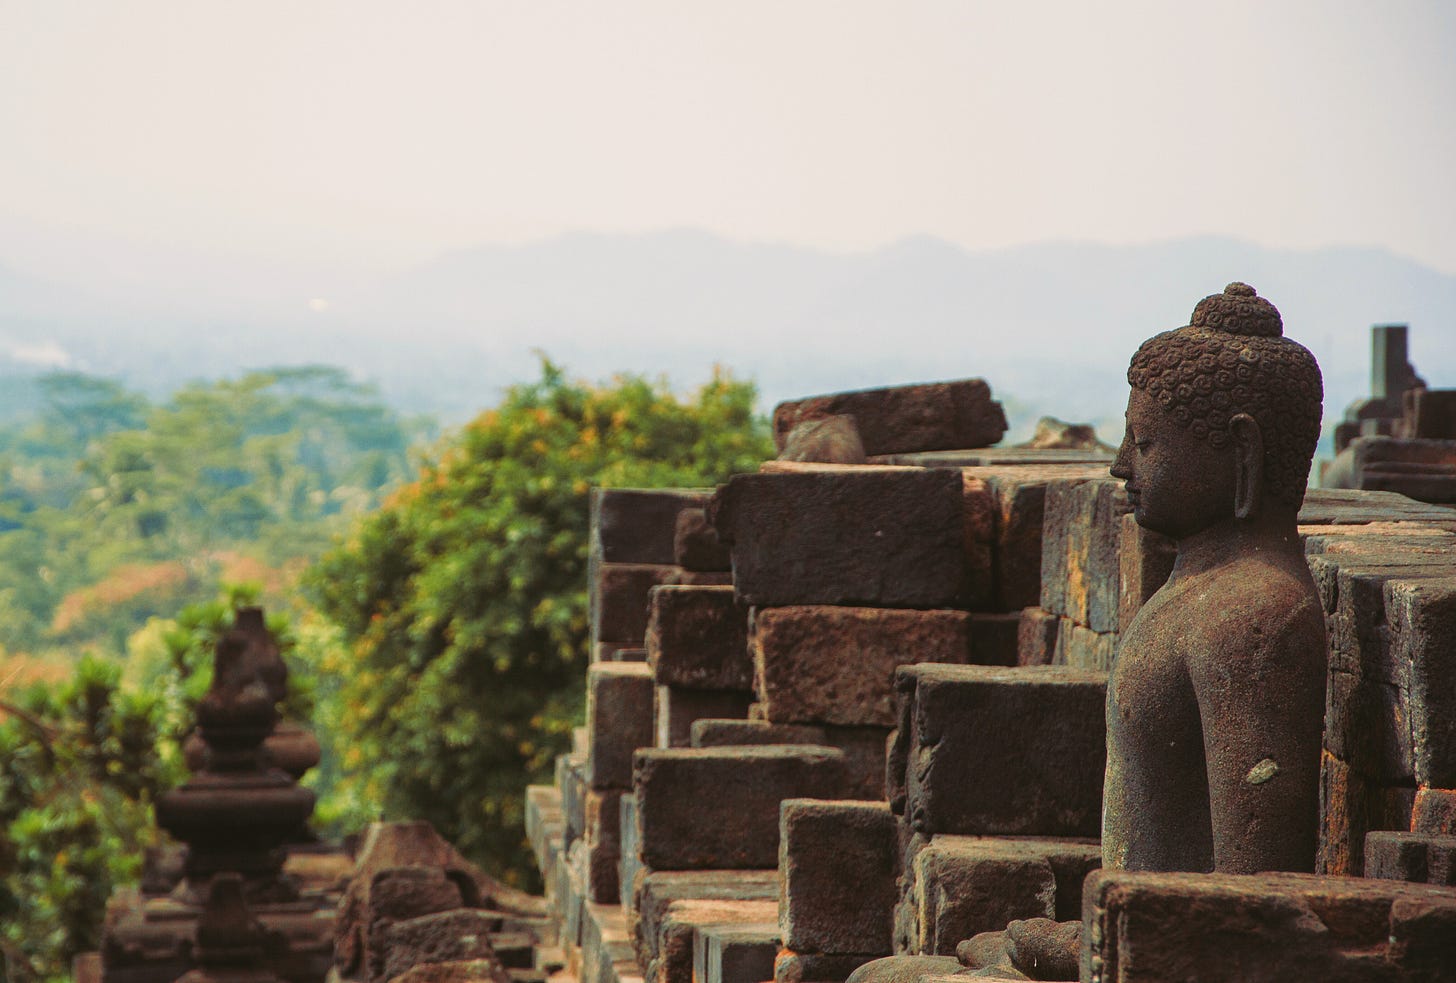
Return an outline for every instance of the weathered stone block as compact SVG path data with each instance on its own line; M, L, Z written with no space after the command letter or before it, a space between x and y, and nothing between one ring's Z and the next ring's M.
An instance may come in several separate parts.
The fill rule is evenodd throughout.
M1040 607L1029 607L1022 610L1019 617L1017 649L1017 664L1024 666L1052 665L1057 648L1061 617Z
M685 509L702 508L711 494L711 489L643 489L593 488L590 494L591 550L605 563L676 564L675 545L678 515Z
M1049 918L1066 921L1077 917L1081 910L1083 881L1087 873L1101 866L1100 845L1094 840L1018 839L936 836L914 854L912 862L913 883L912 900L918 932L917 951L923 954L954 955L958 943L981 931L1001 931L1012 919Z
M1088 481L1055 483L1047 488L1044 504L1041 577L1041 606L1100 632L1118 630L1120 517L1130 510L1120 481L1105 477Z
M1363 869L1364 844L1367 833L1372 830L1402 830L1410 828L1415 790L1405 787L1387 787L1372 782L1326 749L1322 753L1320 783L1320 830L1316 866L1317 873L1344 876L1357 876Z
M1449 925L1456 910L1456 889L1372 879L1319 877L1299 874L1237 875L1124 872L1105 870L1090 875L1084 888L1083 979L1144 983L1189 979L1229 980L1244 983L1285 983L1290 980L1377 980L1404 983L1442 978L1424 975L1419 963L1431 953L1430 940L1405 902L1422 903L1427 924L1440 913Z
M918 662L965 663L971 659L970 616L960 610L913 611L816 605L758 609L754 611L752 645L756 695L772 722L892 726L895 722L892 694L894 671L900 665Z
M772 923L775 919L777 907L772 901L682 900L669 904L658 929L657 957L654 961L656 972L648 977L658 983L693 983L694 949L694 936L697 931L710 926L759 925Z
M911 740L906 746L905 808L913 829L926 834L1094 836L1100 833L1105 746L1105 674L1066 667L1010 668L925 664L900 668L901 678L912 677Z
M501 931L502 917L499 913L469 908L461 908L397 922L389 927L386 937L385 979L400 975L419 964L460 960L482 960L500 965L490 942L489 934ZM498 979L503 974L491 974Z
M655 691L655 717L654 740L657 747L688 747L691 742L691 726L699 720L745 718L753 698L750 691L686 689L674 686L658 686Z
M732 586L689 587L685 586L662 586L652 589L649 598L649 616L645 645L648 659L659 685L711 690L751 690L753 685L753 668L748 646L748 609L737 602Z
M1402 580L1388 585L1386 609L1394 660L1410 666L1410 684L1407 711L1411 728L1413 767L1417 783L1427 787L1456 787L1456 664L1456 556L1452 556L1450 575L1441 579Z
M768 902L777 905L778 889L778 872L774 870L644 871L632 903L623 907L638 913L638 919L633 930L639 961L644 966L657 959L660 930L669 906L674 902L690 900L709 901L747 901Z
M751 747L648 749L637 752L635 782L639 828L637 840L644 864L653 870L762 869L778 865L779 803L788 798L845 798L844 753L830 748L796 745Z
M1176 557L1176 544L1165 536L1139 526L1131 515L1123 515L1120 520L1118 553L1119 565L1117 631L1125 630L1141 607L1168 580Z
M1442 836L1411 832L1371 831L1365 839L1364 876L1456 887L1456 836Z
M892 732L892 728L869 726L840 726L830 725L825 728L826 737L825 746L836 748L844 754L846 782L843 798L882 800L885 795L886 758L888 741Z
M850 801L821 801L792 799L781 803L779 862L781 886L778 922L785 946L793 950L829 953L889 954L891 950L893 908L896 896L896 865L897 839L894 817L885 803Z
M975 612L970 615L971 662L982 665L1013 666L1018 665L1019 636L1021 612Z
M1044 513L1047 489L1053 485L1072 484L1106 477L1105 467L1081 465L1035 465L1030 466L980 467L964 469L965 476L983 481L998 505L997 532L994 561L995 574L994 611L1012 611L1041 604Z
M584 854L581 880L586 898L595 904L616 904L620 897L619 867L620 857L620 803L623 793L617 789L589 791L585 798L585 828L583 838L586 848Z
M979 378L954 381L860 390L811 397L780 403L774 410L774 432L777 445L781 451L789 434L801 423L830 416L852 415L866 455L966 449L990 446L1000 440L1008 427L1001 405L992 399L989 385Z
M637 968L624 914L618 906L587 903L584 908L580 978L581 983L616 983L620 972L635 972Z
M365 903L356 929L347 914L341 920L340 930L363 939L363 944L343 947L356 951L362 958L363 978L371 983L386 979L386 963L389 952L389 931L396 923L460 907L463 903L460 887L456 881L447 878L444 870L437 867L410 866L379 869L371 875ZM344 967L353 968L346 958Z
M1116 650L1118 636L1116 632L1100 633L1078 624L1065 622L1060 626L1055 664L1105 672L1110 669Z
M586 766L586 779L593 788L626 788L631 786L632 755L638 748L651 746L653 742L653 681L650 667L644 663L598 663L588 668L588 699L587 714L589 742Z
M696 929L694 935L694 964L693 979L699 983L761 983L772 978L774 961L779 947L778 924L771 922L703 926Z
M692 723L690 747L717 747L742 745L789 744L829 745L826 729L819 726L795 724L779 724L762 721L742 719L701 719Z
M591 586L591 638L594 645L603 642L621 642L627 647L640 646L645 637L648 617L648 599L651 588L670 582L679 572L675 566L619 563L603 563L593 566Z
M674 538L674 562L688 571L718 572L731 571L731 556L727 548L719 539L717 531L708 520L705 508L684 508L677 516Z
M1411 828L1414 832L1438 835L1456 835L1456 790L1448 789L1420 789L1415 792Z
M962 591L965 565L962 478L956 471L863 468L795 473L766 473L735 476L719 490L710 514L733 555L734 586L743 602L763 607L814 604L928 608L956 606Z

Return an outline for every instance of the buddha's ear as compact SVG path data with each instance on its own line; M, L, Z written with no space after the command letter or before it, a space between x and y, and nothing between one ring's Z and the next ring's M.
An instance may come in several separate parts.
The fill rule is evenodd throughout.
M1263 468L1264 454L1262 433L1256 420L1248 414L1241 413L1233 416L1229 424L1235 463L1235 516L1239 519L1248 519L1255 516L1263 496L1264 480Z

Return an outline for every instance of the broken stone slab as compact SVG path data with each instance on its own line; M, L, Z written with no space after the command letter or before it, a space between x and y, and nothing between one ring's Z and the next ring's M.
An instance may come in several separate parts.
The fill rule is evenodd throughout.
M631 904L623 907L629 912L629 923L634 912L637 920L632 926L639 962L644 966L657 958L660 929L668 908L674 902L691 900L706 901L753 901L778 903L778 871L768 870L692 871L644 871Z
M898 735L890 760L889 792L904 795L905 812L913 829L924 834L1094 836L1100 834L1105 745L1105 673L1056 666L1011 668L925 664L900 668L898 697L905 702L900 725L910 733ZM892 772L903 765L904 777L897 780Z
M778 924L786 948L823 953L890 954L893 908L896 896L896 866L897 840L894 817L886 803L858 801L826 801L791 799L782 801L780 817L779 868L781 887Z
M719 747L741 745L798 744L828 745L827 731L823 727L811 725L771 723L767 721L740 719L708 719L694 720L691 729L690 747Z
M1103 870L1090 874L1084 888L1082 979L1143 983L1188 979L1269 983L1285 983L1290 980L1379 980L1383 983L1413 983L1443 978L1430 972L1435 959L1456 950L1449 927L1456 926L1456 889L1383 880L1292 874L1237 875L1135 872Z
M686 508L678 513L675 529L673 562L685 570L697 572L722 572L731 571L731 555L707 517L706 508Z
M653 741L654 685L651 667L645 663L599 663L588 668L587 728L590 734L586 764L586 780L593 789L630 788L632 779L632 756L638 748L650 746Z
M1120 520L1118 551L1119 570L1118 579L1118 605L1116 631L1125 630L1137 612L1167 580L1171 573L1176 556L1176 543L1164 536L1140 526L1132 515L1123 515Z
M1456 836L1443 836L1412 832L1384 831L1372 831L1365 837L1364 876L1456 887Z
M625 647L640 647L645 637L648 618L648 598L651 589L674 580L681 572L676 566L620 563L601 563L594 566L591 582L591 641L594 646L604 642L619 642Z
M802 421L794 426L783 441L777 460L812 463L866 464L866 456L854 417L846 415L837 415Z
M1020 612L1018 624L1017 655L1017 664L1024 666L1052 665L1056 652L1062 617L1039 607L1027 607Z
M635 789L638 825L637 838L643 864L654 870L764 869L778 865L779 803L790 798L838 799L846 797L845 755L836 749L803 745L772 745L755 747L649 749L636 753Z
M774 961L780 946L778 924L773 921L756 923L701 926L694 931L694 964L693 979L702 983L761 983L772 978Z
M746 718L753 696L752 691L691 689L674 686L659 686L655 688L654 707L655 723L653 744L659 748L688 747L691 743L691 728L696 721L707 719Z
M353 971L370 983L380 983L387 978L386 969L389 952L389 933L395 923L462 907L463 900L460 883L448 877L440 867L409 866L377 868L368 875L368 892L362 895L346 895L336 932L335 965L341 972Z
M987 447L998 442L1008 428L1002 406L991 398L990 387L982 378L841 392L779 403L774 409L774 431L777 448L783 450L789 434L803 422L843 414L853 418L865 455L878 455Z
M393 979L419 964L463 960L480 960L495 964L498 970L503 969L490 941L490 935L501 930L502 916L498 913L467 907L396 922L387 929L384 979ZM505 973L496 971L490 977L498 979Z
M772 923L776 920L777 904L771 901L682 900L671 902L664 913L658 928L657 956L653 962L655 973L648 973L648 979L661 983L693 983L694 934L703 928Z
M1034 918L1069 920L1079 916L1082 906L1082 884L1087 873L1101 866L1100 844L1095 839L1073 839L936 836L917 851L912 862L913 885L910 893L919 934L916 952L927 955L954 955L958 944L979 932L1003 930L1011 920Z
M689 587L672 585L653 588L649 596L649 614L645 644L648 662L659 685L694 689L747 691L753 688L753 668L748 646L748 608L738 603L732 586Z
M658 564L668 565L677 563L675 547L678 515L686 509L702 508L712 493L712 489L650 489L594 488L590 494L591 552L607 563Z
M921 608L955 607L961 598L965 571L963 482L959 472L915 469L850 468L840 470L736 475L720 488L709 513L732 552L735 590L743 603L763 607L820 604Z
M917 611L820 605L754 609L751 644L757 697L771 722L890 726L895 722L892 692L894 673L898 666L918 662L968 663L972 657L969 614L954 610Z
M1108 477L1104 466L1071 464L1063 465L980 467L963 469L963 478L981 481L995 502L996 536L994 555L992 610L1007 612L1041 604L1042 586L1043 535L1047 489L1053 486L1078 484Z

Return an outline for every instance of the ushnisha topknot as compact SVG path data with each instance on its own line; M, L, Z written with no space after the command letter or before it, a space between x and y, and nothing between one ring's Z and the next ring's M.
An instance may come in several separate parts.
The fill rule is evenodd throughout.
M1144 342L1133 357L1126 376L1132 388L1148 393L1180 425L1219 449L1231 441L1230 420L1243 412L1257 420L1265 444L1264 467L1267 488L1276 499L1297 505L1303 500L1311 462L1318 439L1323 391L1320 370L1310 351L1282 334L1282 320L1275 306L1246 284L1237 282L1198 303L1188 326L1160 333Z
M1193 312L1190 325L1237 335L1263 337L1281 337L1283 332L1282 319L1276 307L1266 299L1259 297L1253 287L1241 282L1234 282L1227 285L1221 294L1210 295L1198 303Z

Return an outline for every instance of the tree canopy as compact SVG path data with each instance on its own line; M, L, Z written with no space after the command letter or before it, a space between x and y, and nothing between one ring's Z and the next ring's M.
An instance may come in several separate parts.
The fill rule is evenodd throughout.
M378 803L387 818L426 818L470 856L521 884L534 876L523 838L524 786L545 777L581 715L587 644L588 491L593 487L675 487L711 485L756 466L772 453L767 422L754 415L755 388L720 372L688 399L676 398L663 383L626 375L600 387L569 380L558 367L544 360L539 380L510 389L504 401L441 444L417 477L361 523L345 545L325 556L307 579L319 610L337 625L343 641L323 670L341 681L329 726L343 734L342 790L360 803Z

